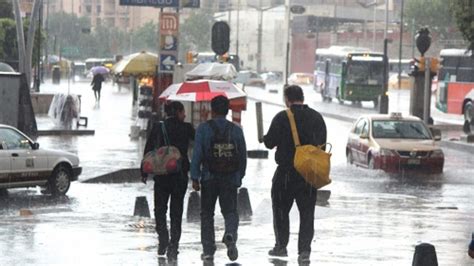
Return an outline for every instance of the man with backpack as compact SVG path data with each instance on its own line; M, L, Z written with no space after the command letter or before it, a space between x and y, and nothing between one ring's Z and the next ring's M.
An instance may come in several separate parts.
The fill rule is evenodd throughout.
M242 129L226 119L229 109L229 100L223 96L217 96L212 99L211 104L212 119L199 125L196 131L195 141L191 166L191 177L193 181L193 189L197 191L201 190L201 240L203 247L203 253L200 258L205 261L212 261L216 248L215 241L214 214L217 198L225 221L225 230L223 240L227 248L227 254L230 260L235 261L239 255L236 245L239 220L237 209L237 190L242 184L241 180L245 176L246 164L246 145Z
M314 234L314 215L317 190L305 181L304 177L299 174L294 167L295 145L292 134L289 117L287 111L280 111L273 119L269 129L263 140L266 147L270 149L277 148L275 155L277 166L272 182L271 195L272 201L274 230L276 242L274 248L267 253L271 256L287 257L287 247L289 240L289 214L294 201L296 201L300 216L300 223L298 241L298 262L303 263L309 262L311 248L311 244ZM298 86L290 86L284 89L285 104L293 113L296 126L301 145L311 144L317 146L325 144L327 135L325 122L321 114L304 104L304 97L302 89Z

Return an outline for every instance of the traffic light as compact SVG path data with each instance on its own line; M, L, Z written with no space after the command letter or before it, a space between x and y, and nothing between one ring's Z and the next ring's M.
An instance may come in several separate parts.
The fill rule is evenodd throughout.
M440 63L438 58L431 58L430 65L430 71L433 73L437 73L440 67Z
M218 21L212 26L211 47L214 52L218 55L222 55L229 51L230 38L230 29L229 25L225 22L221 21Z
M416 71L420 71L421 72L425 71L425 58L423 57L418 58L420 59L415 58L415 65L414 63L415 69Z

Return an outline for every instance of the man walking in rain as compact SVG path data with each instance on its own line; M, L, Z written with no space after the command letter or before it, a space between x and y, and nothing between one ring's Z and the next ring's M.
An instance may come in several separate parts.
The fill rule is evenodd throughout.
M296 201L300 216L300 224L298 240L298 261L302 263L310 261L311 243L314 236L314 215L317 190L304 180L304 179L296 170L293 165L295 150L295 146L292 135L289 119L286 111L280 111L273 119L269 129L263 140L266 147L270 149L277 148L275 155L275 159L278 166L274 174L271 191L273 214L273 219L275 238L275 246L267 253L271 256L284 257L288 256L287 251L287 247L289 240L289 213L292 207L294 201ZM318 112L304 104L304 97L302 89L298 86L290 86L284 89L285 104L293 112L298 133L302 145L310 144L317 145L325 144L327 135L325 122L322 116Z
M235 261L238 257L238 251L236 245L239 220L237 209L237 190L241 185L241 180L245 176L246 164L246 145L242 129L226 119L229 109L229 100L223 96L217 96L211 100L212 119L200 125L196 131L195 141L191 166L191 174L194 190L199 191L201 188L201 240L203 247L203 253L200 258L204 261L212 261L216 250L214 222L214 212L217 198L225 221L225 230L223 240L227 248L227 254L230 260Z

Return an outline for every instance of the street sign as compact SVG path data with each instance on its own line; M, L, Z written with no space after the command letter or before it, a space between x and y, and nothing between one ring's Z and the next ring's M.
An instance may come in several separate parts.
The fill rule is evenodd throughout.
M160 69L159 69L161 73L172 73L174 72L174 68L177 61L176 58L176 56L172 54L160 54Z
M298 14L303 14L306 10L304 6L298 5L294 5L290 7L290 9L291 13Z
M178 8L179 6L179 0L120 0L119 5L130 6L143 6L162 7L174 7Z
M199 8L200 6L200 0L180 0L181 7L186 8Z
M179 25L179 14L177 13L161 13L160 16L160 33L163 34L176 34L178 33Z

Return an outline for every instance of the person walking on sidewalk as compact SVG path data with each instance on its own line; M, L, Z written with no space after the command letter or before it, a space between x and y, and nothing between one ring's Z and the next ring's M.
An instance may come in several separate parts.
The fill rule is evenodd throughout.
M183 104L179 102L172 102L164 106L168 118L163 122L169 139L170 145L177 147L181 154L182 158L181 172L175 174L154 176L154 212L159 243L158 251L158 255L162 256L166 254L169 260L173 260L177 259L181 229L184 198L188 184L188 173L190 165L187 153L190 141L194 140L195 131L192 125L184 122L185 116L185 112ZM166 145L162 131L161 123L157 122L152 124L151 131L147 138L144 153L145 154L152 150ZM168 231L166 216L169 202L170 200L170 235ZM142 172L142 180L145 184L147 179L147 174Z
M246 169L246 145L242 129L225 118L229 110L229 100L223 96L217 96L211 100L211 109L212 119L199 125L196 131L195 142L191 164L191 175L194 191L201 191L201 240L203 248L201 259L205 261L212 261L216 248L215 240L214 217L215 206L218 199L225 222L225 229L223 240L227 248L227 254L230 260L235 261L238 257L238 251L236 245L239 220L237 209L237 190L241 185Z
M102 74L98 73L93 76L93 79L91 83L92 87L92 90L94 91L94 95L97 103L98 102L100 101L100 95L102 86L102 82L104 82L104 78Z
M295 150L289 119L286 111L280 111L273 119L267 134L263 137L263 141L266 147L270 149L277 148L275 155L275 160L278 165L274 174L272 182L271 195L272 200L274 232L276 241L274 248L269 251L270 256L287 257L287 247L289 240L289 213L292 207L294 201L296 201L300 216L300 223L298 241L298 261L302 263L309 262L311 247L311 243L314 236L314 215L317 190L304 180L304 179L296 170L293 165ZM321 114L304 104L304 97L302 89L298 86L290 86L284 89L285 104L293 112L300 140L302 145L310 144L317 145L325 144L327 135L325 122Z

